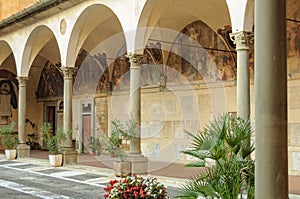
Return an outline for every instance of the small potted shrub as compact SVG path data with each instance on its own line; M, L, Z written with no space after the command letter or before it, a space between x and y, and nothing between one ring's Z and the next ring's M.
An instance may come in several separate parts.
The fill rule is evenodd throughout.
M104 189L106 193L105 192L104 198L112 199L115 198L129 199L133 198L137 198L142 199L142 198L149 199L153 198L158 199L166 199L168 198L167 194L166 187L155 178L150 177L144 178L140 176L138 176L134 174L133 176L128 176L122 179L118 180L111 180L108 185Z
M112 133L110 137L109 136L105 136L105 144L104 149L111 154L111 156L116 158L120 160L113 163L114 164L115 174L117 176L125 176L130 175L131 171L131 166L130 162L126 161L127 156L126 152L123 148L123 144L122 146L123 141L128 140L129 140L134 136L136 124L133 120L127 121L125 125L123 124L118 120L114 120L113 122L112 120Z
M66 136L62 130L57 131L54 135L54 132L52 131L52 127L50 123L43 123L41 130L42 139L46 142L46 145L49 151L49 159L50 165L54 167L58 167L62 165L62 155L60 150L60 146L62 142L62 141L66 140Z
M18 143L18 139L17 138L14 134L13 131L13 127L14 129L15 123L13 122L8 125L5 126L0 129L0 132L2 143L3 144L5 148L5 152L7 159L16 159L17 155L17 152L16 147Z
M91 151L92 156L94 156L99 153L100 153L102 147L101 146L99 138L96 138L92 136L90 136L88 146L91 149L92 153Z

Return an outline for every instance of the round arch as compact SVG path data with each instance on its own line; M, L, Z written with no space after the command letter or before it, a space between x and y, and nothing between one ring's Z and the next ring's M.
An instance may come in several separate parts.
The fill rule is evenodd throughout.
M193 21L200 20L207 24L210 28L216 32L219 28L223 28L225 24L226 25L231 24L229 12L225 0L219 1L212 1L208 0L200 1L191 1L187 3L186 1L174 0L151 0L146 2L146 3L140 17L138 26L139 28L148 27L156 27L165 28L173 30L178 31L182 30L186 25L192 23ZM151 28L142 35L138 35L137 39L143 39L145 42L151 33ZM217 15L213 15L212 13L218 13Z
M82 49L88 52L95 51L95 48L102 42L116 34L121 35L121 41L116 41L116 45L123 45L125 42L125 38L123 33L123 29L119 20L115 13L108 7L104 5L100 4L95 4L86 8L80 15L75 23L71 33L67 51L66 66L75 66L76 58ZM110 56L116 56L116 52L115 55L107 55Z
M28 76L31 67L38 54L42 51L43 49L42 54L50 59L56 60L60 60L60 56L59 49L57 43L57 41L53 33L50 28L44 25L43 25L36 27L30 34L26 42L25 48L22 56L20 76ZM49 48L48 49L51 49L51 53L47 53L47 48L43 48L48 44L53 47ZM53 52L53 48L55 49Z
M0 40L0 70L2 71L0 77L1 78L7 78L14 82L17 86L19 84L15 78L17 73L16 69L15 58L13 52L11 48L7 42L2 40L1 42Z

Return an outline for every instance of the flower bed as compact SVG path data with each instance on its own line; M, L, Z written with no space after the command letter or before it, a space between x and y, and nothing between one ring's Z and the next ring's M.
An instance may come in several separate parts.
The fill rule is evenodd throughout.
M120 199L118 198L127 199L132 199L130 198L139 199L143 199L141 198L150 199L168 199L167 195L166 188L164 185L157 181L157 180L158 179L149 177L145 178L133 174L132 176L128 176L119 180L111 180L109 185L103 189L107 192L104 196L105 198L114 199Z

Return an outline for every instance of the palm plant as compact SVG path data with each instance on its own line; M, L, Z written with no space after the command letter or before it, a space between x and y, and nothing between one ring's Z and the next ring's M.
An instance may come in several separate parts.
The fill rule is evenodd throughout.
M205 128L195 135L191 133L187 132L192 138L191 147L187 150L183 151L183 153L194 157L195 161L185 166L191 167L204 167L208 159L212 159L215 163L201 171L199 175L192 177L181 189L181 195L176 198L197 198L200 196L207 198L238 199L237 198L247 194L248 199L254 198L254 161L249 157L254 150L254 145L250 143L250 139L253 132L249 122L233 115L225 114L217 117Z

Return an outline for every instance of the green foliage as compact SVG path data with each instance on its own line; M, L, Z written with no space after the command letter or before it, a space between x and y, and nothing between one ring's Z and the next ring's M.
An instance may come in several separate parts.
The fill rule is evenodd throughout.
M41 133L43 141L45 141L50 154L53 155L61 154L60 153L60 146L62 143L62 141L66 140L67 136L65 134L62 130L57 131L54 136L51 124L49 123L43 123L40 130L41 130Z
M90 136L89 141L88 147L94 152L100 152L102 147L101 146L99 138L96 138L92 136Z
M132 120L126 121L125 125L118 120L117 119L112 121L112 133L110 137L106 135L104 136L105 142L105 144L104 149L111 154L123 161L126 159L126 153L122 148L122 141L125 140L130 140L137 134L136 127L136 123Z
M199 175L194 177L185 184L181 189L181 195L176 198L197 198L198 196L202 196L208 198L237 199L242 194L247 194L248 199L254 198L254 161L249 157L254 150L254 145L250 143L250 139L253 132L249 122L235 116L226 114L218 117L210 123L211 124L195 135L188 132L187 133L192 137L191 148L182 152L195 158L195 161L185 166L199 167L203 167L207 161L207 159L211 159L215 161L215 165L205 168Z
M13 122L8 125L3 126L0 130L0 134L2 142L2 143L5 147L5 149L15 149L18 143L18 138L13 134L13 130L15 125L15 122Z

